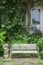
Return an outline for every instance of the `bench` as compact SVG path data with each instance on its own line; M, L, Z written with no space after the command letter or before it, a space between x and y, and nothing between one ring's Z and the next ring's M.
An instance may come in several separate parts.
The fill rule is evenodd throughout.
M10 56L11 58L12 54L19 53L24 53L35 54L33 53L38 54L39 52L39 47L35 44L13 44L10 49Z

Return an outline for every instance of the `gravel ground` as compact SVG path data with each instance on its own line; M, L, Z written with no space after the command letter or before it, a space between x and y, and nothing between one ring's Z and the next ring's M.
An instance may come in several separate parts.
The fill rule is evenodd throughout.
M5 62L4 65L11 65L11 63L9 62Z
M38 62L38 59L34 58L13 58L14 63L12 65L14 64L15 65L15 64L18 65L36 65L34 64ZM12 64L9 62L5 62L4 65L10 65ZM9 58L5 59L8 60L12 60ZM43 65L43 64L39 63L41 64L35 64L38 65ZM43 62L43 60L39 60L42 62ZM22 64L22 63L23 63L24 64Z

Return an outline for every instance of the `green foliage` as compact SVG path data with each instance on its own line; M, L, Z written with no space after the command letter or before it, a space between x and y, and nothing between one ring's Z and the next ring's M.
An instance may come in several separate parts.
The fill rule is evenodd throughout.
M43 59L43 49L40 53L40 58Z
M7 37L7 41L9 44L9 46L11 42L12 44L13 40L14 42L16 37L15 33L19 33L22 29L24 30L24 29L23 25L24 27L24 13L22 12L25 12L23 8L22 9L23 5L23 0L0 0L0 11L1 15L0 13L1 18L0 22L1 20L1 30L3 27L3 30L6 30L7 34L5 40L3 41L1 38L1 42L6 42L5 41ZM19 34L18 37L19 39ZM23 27L23 28L22 28L22 27Z
M5 36L3 36L7 33L4 31L2 32L0 32L0 41L1 45L3 45L5 38Z
M5 42L5 36L6 32L5 31L1 32L3 31L0 31L0 56L3 55L3 45Z
M28 38L28 43L37 43L37 42L41 37L41 35L35 34L31 35L29 35Z
M36 36L36 35L31 35L31 36L27 34L27 31L25 30L24 23L25 23L25 14L28 7L26 7L27 6L26 4L28 3L28 1L30 6L32 6L33 3L34 3L34 0L0 0L0 22L2 23L0 24L1 30L3 29L3 31L2 32L0 32L0 46L2 46L7 41L9 45L14 43L37 43L38 39L40 38L40 35L39 36ZM36 0L38 2L40 1L41 4L42 4L42 0ZM2 47L0 47L0 52L2 49L1 49ZM6 34L6 36L4 34ZM6 30L4 31L4 30ZM6 31L6 33L5 32ZM6 39L7 38L7 40ZM3 32L4 31L4 32ZM7 34L6 33L7 33ZM5 41L6 40L6 41ZM41 48L42 48L42 47Z
M24 43L22 44L28 43L28 36L25 34L20 34L16 33L13 39L10 40L12 40L11 43L11 44L18 43L16 44L21 44Z
M43 37L39 38L39 39L37 43L38 47L39 45L40 51L43 50Z

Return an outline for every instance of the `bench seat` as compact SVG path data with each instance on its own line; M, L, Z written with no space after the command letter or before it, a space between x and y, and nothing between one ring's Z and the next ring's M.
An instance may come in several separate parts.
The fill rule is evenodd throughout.
M13 51L11 52L12 54L19 53L36 53L37 55L38 51Z

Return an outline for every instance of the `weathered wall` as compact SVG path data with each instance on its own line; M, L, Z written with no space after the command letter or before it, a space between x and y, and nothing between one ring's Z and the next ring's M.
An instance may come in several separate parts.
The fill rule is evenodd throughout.
M40 15L40 29L43 34L43 8L41 8Z
M42 7L40 3L34 3L33 7L30 3L30 6L29 3L27 3L25 16L25 27L27 32L29 33L31 29L31 25L30 27L31 23L31 8L37 7L35 8L41 7L40 20L41 24L40 22L40 29L43 33L43 26L42 28L43 24L43 21L42 23L43 19L43 12Z

